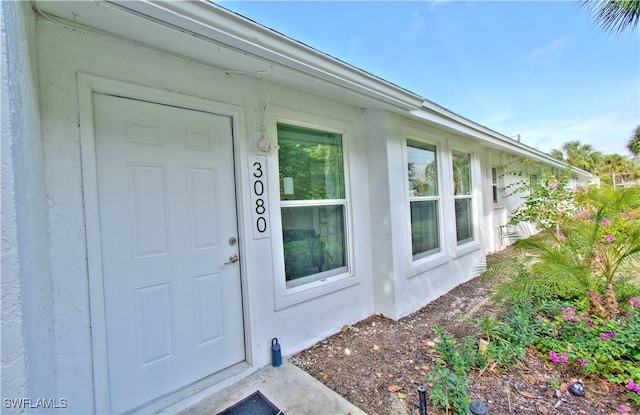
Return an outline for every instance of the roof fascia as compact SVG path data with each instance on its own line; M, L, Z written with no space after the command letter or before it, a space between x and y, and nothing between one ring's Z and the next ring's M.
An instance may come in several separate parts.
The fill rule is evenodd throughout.
M420 120L430 122L485 142L493 147L499 148L514 154L528 157L558 168L566 168L570 166L542 152L494 131L459 115L414 93L317 50L215 4L204 0L192 1L171 1L157 2L149 0L104 0L105 4L110 4L179 30L226 46L237 51L307 75L364 95L388 104L390 111L403 115L409 114ZM592 177L591 173L575 168L571 169L580 176Z
M418 95L301 43L237 14L212 3L201 0L197 1L154 2L147 0L135 1L109 0L109 2L193 33L282 66L285 66L362 94L369 96L405 110L419 109L424 99Z
M591 173L569 165L543 152L497 132L450 111L443 107L425 99L422 109L410 111L411 115L419 119L434 123L483 141L491 146L519 156L527 157L551 166L563 169L571 169L572 172L580 176L589 178L594 176Z

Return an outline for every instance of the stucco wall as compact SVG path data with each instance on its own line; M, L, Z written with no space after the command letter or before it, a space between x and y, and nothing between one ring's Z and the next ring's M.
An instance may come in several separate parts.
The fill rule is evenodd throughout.
M4 412L28 410L37 398L56 399L52 321L53 305L49 268L46 195L40 126L36 57L35 19L29 2L2 2L2 9L2 381L2 398L29 398L33 401L20 408L2 401Z
M399 318L413 312L471 278L483 263L487 249L487 229L492 226L486 223L491 213L486 211L484 177L487 163L484 150L475 142L444 129L395 116L386 116L383 129L371 122L378 131L383 130L386 137L380 137L371 157L380 159L378 166L386 166L382 177L376 178L376 184L370 183L373 189L378 183L388 183L388 193L380 192L372 196L372 229L378 234L372 240L374 255L374 275L376 299L376 311L392 318ZM412 255L407 177L406 143L407 137L438 145L438 161L440 169L441 219L442 232L441 253L430 258L414 261ZM453 149L471 153L475 212L475 243L458 247L455 238L455 224L451 172L451 153ZM378 115L373 111L368 117L374 118Z
M46 196L39 117L35 47L35 21L29 2L2 2L2 254L2 398L56 399L52 322L53 318L53 305L49 267ZM30 410L28 406L18 407L9 404L8 408L3 400L3 412Z
M371 247L369 240L368 187L366 181L367 164L365 143L358 122L359 110L263 82L257 77L225 72L106 36L40 19L38 26L38 50L46 165L46 178L49 194L49 231L51 239L51 270L55 303L56 363L58 374L58 393L68 399L69 409L75 412L93 411L93 385L89 290L79 123L78 95L76 74L80 72L203 98L240 107L244 112L244 125L235 132L239 163L236 173L240 198L239 207L250 206L249 195L241 190L248 188L248 157L256 154L256 144L264 118L263 109L268 94L269 107L266 116L273 120L279 116L279 107L294 111L304 117L305 112L351 125L348 160L352 213L351 229L354 241L354 271L359 278L359 284L275 311L273 247L271 239L253 240L251 228L247 225L240 239L244 239L246 310L248 317L249 360L257 367L270 363L271 337L278 337L285 355L296 352L339 330L342 325L353 323L373 313L371 278ZM250 209L241 210L241 223L251 224ZM270 169L274 168L276 153L269 153L267 159ZM277 194L277 183L269 183L269 192ZM279 206L269 206L273 216ZM277 236L278 229L273 229L271 234Z

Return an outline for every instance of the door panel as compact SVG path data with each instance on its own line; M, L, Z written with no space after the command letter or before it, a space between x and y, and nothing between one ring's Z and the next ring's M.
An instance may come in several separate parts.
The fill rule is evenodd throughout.
M238 237L235 195L231 117L94 93L94 112L106 325L110 399L111 412L120 412L132 409L221 370L245 359L240 274L239 262L229 263L229 256L239 254L237 245L229 245L229 237Z

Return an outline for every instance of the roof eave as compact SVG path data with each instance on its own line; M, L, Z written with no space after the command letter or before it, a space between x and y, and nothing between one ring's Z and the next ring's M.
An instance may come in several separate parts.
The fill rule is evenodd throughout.
M444 126L465 135L482 141L491 147L498 148L515 155L524 156L531 158L550 166L562 169L571 169L574 173L587 178L594 176L591 173L569 165L561 160L556 159L550 155L491 129L452 112L443 107L428 100L424 100L422 108L410 112L414 117Z
M405 110L419 109L424 99L418 95L301 43L217 5L202 0L194 2L154 2L147 0L135 1L109 0L109 2L210 39L269 61L285 66L387 103Z

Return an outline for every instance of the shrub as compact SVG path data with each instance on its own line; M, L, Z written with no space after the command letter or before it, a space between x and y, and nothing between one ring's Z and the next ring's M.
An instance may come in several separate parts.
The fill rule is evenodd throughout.
M427 382L430 387L430 399L433 406L444 408L448 414L450 409L457 414L468 414L469 399L467 386L469 370L482 364L483 359L476 349L475 342L470 338L466 338L459 344L453 335L438 327L433 328L439 340L434 350L439 354L435 361L435 368L427 375Z
M559 365L567 365L586 375L602 377L625 388L627 384L631 385L640 383L640 319L640 298L631 298L623 308L624 314L612 319L603 319L588 314L586 304L558 305L561 311L547 315L554 329L549 335L540 337L536 347L551 361ZM640 389L628 388L631 398L640 404Z

